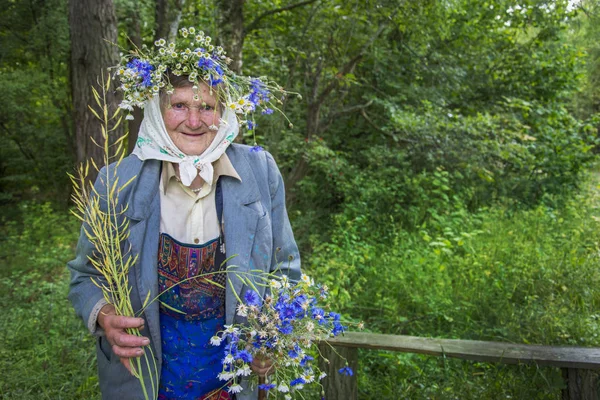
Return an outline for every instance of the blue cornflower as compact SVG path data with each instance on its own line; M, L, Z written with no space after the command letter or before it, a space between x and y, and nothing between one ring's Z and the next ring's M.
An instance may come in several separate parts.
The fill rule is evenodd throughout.
M288 302L289 298L289 294L285 293L281 293L279 297L275 307L278 311L279 309L279 308L283 306Z
M237 356L238 349L237 348L237 343L232 341L225 345L224 355L230 354L234 356Z
M197 64L201 68L208 72L212 72L215 66L215 62L209 57L200 57L200 58Z
M148 87L152 86L152 71L154 70L154 66L149 63L150 62L140 60L140 59L135 58L127 64L127 68L133 69L136 73L142 80L138 85L142 87Z
M271 383L269 384L262 384L258 385L258 388L264 390L268 391L269 390L275 388L276 386L277 385Z
M302 384L304 384L307 382L301 377L296 379L295 379L290 382L290 386L294 386Z
M312 319L318 320L320 325L323 325L326 321L325 317L325 313L323 309L316 307L312 309Z
M252 344L254 348L259 349L261 348L264 343L264 340L257 337L256 337L253 342Z
M329 312L329 316L327 316L335 321L339 321L341 317L341 315L337 313L333 312Z
M326 297L327 299L328 291L327 293L327 288L322 286L319 283L318 287L320 292L320 296L325 299Z
M251 363L253 360L253 358L251 354L246 350L242 350L236 353L238 354L235 356L236 360L239 360L240 359L246 363Z
M252 147L251 146L250 152L259 152L264 150L263 147L259 146L260 145L256 145Z
M200 57L198 62L198 66L204 70L209 73L209 79L211 86L215 86L223 82L222 75L223 77L224 72L220 65L214 61L211 57Z
M297 310L295 306L294 308L294 304L285 304L279 311L279 316L281 320L294 320L297 313Z
M289 296L285 294L280 297L275 307L279 314L280 320L294 320L297 318L301 318L304 316L304 312L301 301L297 301L294 299L290 301Z
M297 358L299 357L299 353L294 349L289 351L288 350L288 355L293 359Z
M259 295L253 290L247 290L246 294L244 295L244 299L247 305L250 306L255 306L259 307L261 304L261 299Z
M352 370L349 366L346 366L338 370L339 373L344 375L351 376L353 375L353 371Z
M277 345L278 341L276 338L271 338L266 341L265 346L270 349L274 348Z
M300 313L302 314L297 316L303 316L303 315L302 311L304 310L302 307L302 305L306 303L308 300L307 296L303 294L298 296L297 296L294 301L294 307L301 310Z
M266 102L270 101L269 100L270 91L268 90L263 82L256 78L251 80L251 90L250 94L248 98L255 108L261 101Z
M286 321L281 324L281 325L277 327L280 332L287 335L291 334L293 331L293 326L288 322Z
M335 336L336 336L339 334L344 332L346 328L340 322L336 321L334 321L333 324L333 328L331 333Z
M249 130L253 130L256 126L256 125L253 121L249 120L246 121L247 129Z
M211 86L215 86L223 82L222 75L222 74L217 76L219 77L215 78L216 77L212 74L210 74L210 79ZM219 68L220 70L220 67Z
M314 360L314 358L308 355L305 355L301 361L299 365L303 367L306 366L307 362Z
M269 108L267 108L262 111L263 116L264 115L268 115L273 114L273 109Z

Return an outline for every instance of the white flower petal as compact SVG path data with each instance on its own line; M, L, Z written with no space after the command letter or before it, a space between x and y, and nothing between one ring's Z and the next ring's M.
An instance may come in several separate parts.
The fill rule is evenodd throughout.
M231 393L239 393L243 390L242 386L238 384L234 384L228 388L228 392Z

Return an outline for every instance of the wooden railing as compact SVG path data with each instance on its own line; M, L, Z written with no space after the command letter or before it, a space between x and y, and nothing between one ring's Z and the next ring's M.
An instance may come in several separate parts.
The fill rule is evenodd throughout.
M532 363L542 366L551 366L561 368L567 386L562 392L562 400L600 400L599 393L600 348L586 348L580 347L524 345L494 342L465 340L439 339L354 332L328 340L329 344L321 343L320 350L329 363L321 362L320 368L329 375L323 382L326 400L357 400L358 389L356 376L341 376L338 372L346 363L345 358L351 366L356 367L358 360L358 348L405 352L450 357L468 360L510 364L525 364Z

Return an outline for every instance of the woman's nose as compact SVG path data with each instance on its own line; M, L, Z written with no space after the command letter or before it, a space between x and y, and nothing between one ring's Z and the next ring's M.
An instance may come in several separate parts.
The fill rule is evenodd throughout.
M188 112L188 116L186 122L186 124L189 128L196 129L200 127L204 124L204 122L202 118L202 112L199 110L195 108L190 108Z

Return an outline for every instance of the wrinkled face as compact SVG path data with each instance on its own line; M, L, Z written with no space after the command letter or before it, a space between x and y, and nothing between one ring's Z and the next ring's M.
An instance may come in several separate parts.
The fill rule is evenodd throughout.
M211 94L208 85L200 83L197 91L198 99L194 100L195 91L190 87L175 88L174 93L164 99L161 106L162 114L167 132L177 148L187 155L200 155L209 147L216 135L221 115L214 92Z

